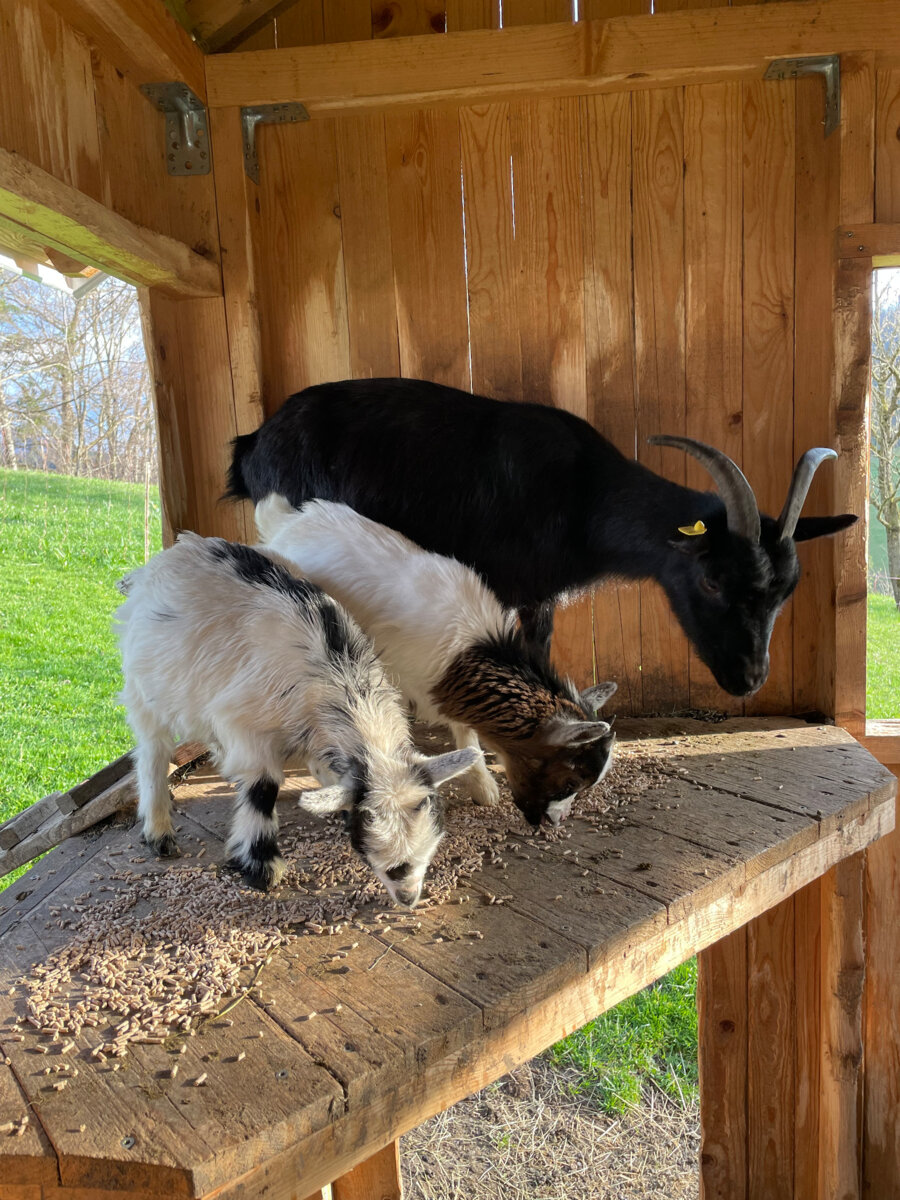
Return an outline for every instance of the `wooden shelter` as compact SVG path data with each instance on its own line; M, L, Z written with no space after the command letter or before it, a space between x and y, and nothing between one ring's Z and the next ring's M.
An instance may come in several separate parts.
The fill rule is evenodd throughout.
M807 512L866 511L870 278L873 265L900 262L900 0L832 0L713 6L698 0L186 0L0 0L0 246L67 271L93 265L139 285L157 394L165 536L181 528L251 539L250 512L220 503L230 438L252 429L292 391L321 380L373 375L416 375L506 398L537 398L572 409L655 469L703 487L700 468L645 444L652 432L685 433L717 445L741 463L766 511L779 511L796 456L811 445L835 445L841 457L816 477ZM866 851L867 835L781 884L783 900L740 909L746 878L728 877L738 919L679 942L681 958L701 948L702 1185L704 1197L883 1198L900 1194L900 835L888 834ZM867 728L865 713L865 522L839 539L801 549L805 577L773 635L771 676L746 715L820 713L900 773L900 727ZM603 588L562 615L555 653L579 679L617 678L621 712L635 715L709 706L740 714L691 652L656 587ZM23 1183L0 1178L0 1196L87 1195L91 1173L68 1175L60 1164ZM548 1019L545 1034L521 1040L520 1055L534 1053L561 1030ZM227 1195L298 1195L286 1173L270 1191L230 1190ZM109 1177L104 1197L134 1186Z

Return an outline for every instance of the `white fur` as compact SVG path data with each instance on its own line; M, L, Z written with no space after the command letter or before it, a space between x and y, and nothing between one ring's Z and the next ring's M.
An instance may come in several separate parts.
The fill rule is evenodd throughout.
M249 864L252 841L277 833L277 817L267 818L246 801L251 785L264 778L282 784L284 760L293 752L307 757L324 783L337 781L327 764L336 753L365 765L367 789L363 802L372 815L367 858L394 897L396 887L383 874L399 862L410 862L419 886L442 833L429 811L415 812L431 790L419 779L422 765L438 777L447 772L447 756L426 760L415 751L399 695L386 679L370 645L346 613L339 614L354 634L353 653L335 661L323 632L321 605L335 604L328 596L305 606L279 589L247 582L228 560L214 556L221 541L184 533L174 545L128 576L122 585L128 597L117 613L125 683L122 695L137 742L139 813L150 845L173 833L166 769L176 733L211 747L225 776L239 785L238 803L229 847L242 866ZM283 866L276 858L268 882L277 882ZM282 562L276 554L263 552L271 561ZM457 770L469 767L470 757Z
M372 639L385 668L415 710L416 716L428 722L448 724L458 747L479 747L477 731L457 722L447 722L433 699L433 690L456 658L484 639L506 635L516 626L516 613L504 607L475 571L456 560L426 551L402 535L362 515L346 505L322 500L308 501L299 512L281 495L271 494L255 506L259 537L269 551L279 554L337 599L353 616ZM547 742L558 741L561 759L581 724L581 736L594 737L609 730L608 725L560 717L558 730L548 723ZM472 769L472 793L477 802L493 804L500 798L497 783L480 757ZM562 685L573 702L579 697L575 687L567 679ZM611 684L590 691L608 697L616 688Z

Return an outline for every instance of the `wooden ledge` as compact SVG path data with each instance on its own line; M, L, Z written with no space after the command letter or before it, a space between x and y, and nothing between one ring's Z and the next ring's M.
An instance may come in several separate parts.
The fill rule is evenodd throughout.
M881 222L844 226L838 229L836 237L836 257L841 260L870 259L872 267L896 266L900 265L900 223Z
M80 1074L52 1099L32 1044L3 1037L20 999L9 995L11 982L69 937L50 917L101 879L105 890L130 888L132 876L160 870L158 862L124 855L138 832L116 829L61 845L18 882L0 914L0 1050L0 1106L11 1119L31 1106L32 1122L4 1160L5 1179L14 1186L61 1178L66 1189L106 1188L128 1194L233 1200L313 1194L417 1124L506 1072L813 881L893 828L896 780L841 729L763 717L710 724L672 720L621 722L623 759L634 758L656 786L630 792L602 828L582 818L567 821L565 840L553 842L520 832L515 812L500 860L473 871L448 904L417 912L417 936L369 921L335 939L302 938L265 967L264 999L255 992L231 1012L232 1024L212 1022L186 1046L183 1075L172 1082L168 1048L151 1044L134 1048L120 1074L103 1069L89 1054L103 1032L81 1034L74 1055ZM208 773L184 782L177 791L181 849L220 865L231 811L231 788ZM289 783L281 810L283 832L312 822L293 804ZM191 1088L191 1073L209 1069L211 1087ZM427 729L420 744L432 753L439 745Z
M892 768L895 772L900 771L900 720L868 720L866 724L866 735L858 739L873 757L882 764Z
M207 56L206 61L208 100L212 108L301 101L313 117L436 104L472 104L514 98L586 94L762 77L768 63L779 57L873 51L878 67L900 64L900 3L896 0L831 0L827 3L787 2L777 4L694 10L584 22L463 32Z
M218 264L199 255L182 242L135 224L84 193L68 185L16 153L0 148L0 244L7 229L14 235L26 232L30 239L138 286L155 287L183 297L209 297L222 295L221 273Z

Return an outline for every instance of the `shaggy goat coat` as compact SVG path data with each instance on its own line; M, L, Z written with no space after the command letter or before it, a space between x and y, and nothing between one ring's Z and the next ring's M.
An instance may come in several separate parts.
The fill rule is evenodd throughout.
M441 811L432 792L437 783L472 765L474 752L426 759L415 750L399 695L386 679L369 640L333 599L273 555L221 540L183 533L177 543L128 576L122 586L128 597L117 613L125 683L122 695L137 740L138 803L147 842L159 854L177 853L165 772L176 732L210 746L224 775L238 785L237 809L228 850L250 884L265 887L278 882L284 870L277 848L275 803L287 757L300 754L321 783L337 785L305 794L300 803L314 812L347 811L351 840L395 899L413 903L442 833Z
M340 504L313 500L297 513L282 496L270 496L256 507L257 530L267 549L285 557L342 603L372 639L385 668L424 721L449 724L458 745L477 745L478 738L498 753L504 765L516 803L534 824L545 815L556 824L567 813L574 793L596 782L608 770L613 736L607 723L595 720L596 709L616 688L607 684L580 694L569 680L561 679L540 657L529 653L516 629L516 613L504 608L475 572L457 561L423 551L408 539ZM482 802L494 803L498 797L496 782L480 761L473 772L473 795Z

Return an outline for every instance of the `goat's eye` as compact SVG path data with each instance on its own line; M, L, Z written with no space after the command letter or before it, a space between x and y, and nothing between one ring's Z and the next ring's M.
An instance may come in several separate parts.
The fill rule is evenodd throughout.
M714 580L707 577L703 577L700 582L701 589L709 596L719 596L721 593L720 585Z
M424 811L427 807L429 803L429 799L427 798L418 803L415 807L414 812L419 813Z

